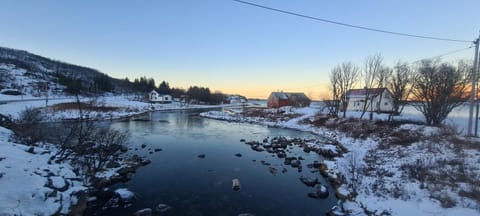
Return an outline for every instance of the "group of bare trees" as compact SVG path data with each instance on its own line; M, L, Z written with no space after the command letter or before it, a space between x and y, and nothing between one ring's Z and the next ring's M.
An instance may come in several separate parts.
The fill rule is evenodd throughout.
M392 67L387 66L384 62L382 55L376 54L365 59L363 70L351 62L345 62L336 66L331 70L330 77L330 87L332 99L328 101L329 112L331 116L338 117L338 112L343 111L343 117L346 117L346 111L349 101L348 91L356 86L364 89L363 109L360 118L362 118L367 111L370 111L369 119L372 120L374 111L373 101L370 89L376 89L387 88L390 92L392 96L391 100L392 106L389 119L392 120L395 115L399 115L402 111L407 101L414 101L413 106L425 116L425 122L429 125L440 125L452 110L466 101L469 88L468 82L471 78L472 66L462 60L455 66L449 63L445 63L438 59L429 59L420 61L414 64L399 61ZM383 95L379 95L381 101Z
M122 152L126 150L125 144L128 142L128 133L113 129L101 124L101 122L97 122L92 119L93 113L87 107L99 106L95 100L87 101L81 101L77 96L78 117L74 120L56 123L45 123L44 121L49 117L48 113L39 108L28 108L21 112L19 117L13 129L15 133L15 139L21 142L31 145L35 145L42 142L47 142L54 143L57 148L57 152L51 159L52 162L70 161L75 170L83 179L86 184L91 183L96 174L106 169L108 164L117 163Z

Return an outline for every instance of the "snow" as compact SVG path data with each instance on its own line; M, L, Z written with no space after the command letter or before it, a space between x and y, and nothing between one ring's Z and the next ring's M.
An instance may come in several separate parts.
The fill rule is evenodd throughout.
M25 151L29 147L22 145L6 141L11 131L0 127L0 140L2 140L0 147L0 173L2 174L0 178L0 215L51 215L58 212L66 214L70 206L76 202L76 198L72 196L75 192L86 189L80 181L71 180L78 178L73 172L71 167L66 163L59 164L53 163L48 165L48 160L54 153L51 149L47 149L43 147L35 147L34 151L40 154L32 154ZM46 187L50 178L54 187L60 188L65 186L65 181L69 182L69 187L66 191L54 193L54 189Z
M366 159L372 159L370 154L377 155L373 166L375 170L384 172L384 174L374 174L362 176L357 190L358 194L354 202L347 201L342 204L353 215L365 215L364 207L379 214L384 211L396 215L440 215L444 216L457 215L480 215L480 202L459 196L458 192L462 189L475 187L464 182L455 182L455 186L443 185L438 186L432 183L421 182L407 175L402 166L420 163L426 166L427 170L438 174L447 173L456 169L453 165L443 164L447 161L462 161L466 170L479 176L480 148L473 149L460 149L448 141L440 138L443 132L441 128L422 125L410 124L402 124L394 130L416 131L425 139L420 139L411 144L405 146L399 145L386 148L379 148L379 144L382 138L373 136L365 139L356 139L348 136L342 132L322 127L316 127L303 121L306 120L313 120L315 115L320 111L320 107L295 108L285 107L280 110L287 114L300 114L299 116L286 120L272 120L268 118L253 116L246 116L238 112L228 112L212 111L201 113L202 117L224 120L255 123L270 126L289 128L304 131L308 131L322 136L333 137L350 151L341 157L323 161L328 168L329 176L336 178L340 175L347 176L347 183L353 160L358 169L365 168L373 164L367 164ZM394 118L419 122L423 122L423 116L412 108L408 107L408 112L400 116ZM454 112L465 111L464 106L455 110L445 122L460 122L466 119L465 113L461 115ZM455 206L448 208L442 207L440 202L431 196L447 196L455 202ZM309 143L308 146L326 150L337 151L337 146L332 144L325 144ZM347 195L353 191L344 184L337 189L340 194ZM389 115L383 114L374 114L374 120L387 120ZM347 118L359 118L361 113L357 112L347 112ZM275 109L265 109L265 113L279 112ZM465 138L457 137L458 140L469 141ZM373 190L380 184L382 188ZM435 192L435 187L440 187L439 191ZM431 142L428 138L440 141ZM461 123L459 132L463 131ZM425 183L425 187L420 186ZM429 188L434 188L431 192Z
M232 105L228 104L222 105L183 105L178 102L174 102L167 104L154 104L137 100L138 96L134 95L120 95L118 96L108 95L95 98L88 98L82 97L79 101L86 103L91 103L96 106L102 108L112 108L105 111L98 111L84 110L84 117L87 117L99 120L105 119L107 120L128 117L152 111L182 110L204 108L231 107L238 107L239 105ZM20 113L27 108L46 108L46 102L45 97L38 97L21 99L21 96L14 96L0 95L0 113L10 116L14 119L18 118ZM61 96L63 97L49 98L47 109L43 109L44 113L48 118L47 121L59 121L79 118L80 117L78 109L53 110L51 106L64 103L77 103L77 98L70 96L71 97Z
M50 178L52 182L52 186L57 189L65 187L66 185L64 178L56 176Z
M115 192L118 195L124 200L132 200L134 197L134 193L125 188L118 188L120 189L116 189Z

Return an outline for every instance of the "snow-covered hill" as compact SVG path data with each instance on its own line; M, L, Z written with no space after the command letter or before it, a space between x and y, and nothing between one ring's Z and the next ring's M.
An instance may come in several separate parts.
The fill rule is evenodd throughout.
M85 67L62 62L54 60L24 51L0 47L0 90L16 90L23 94L38 97L46 94L55 95L62 95L74 85L77 87L81 86L83 93L94 93L102 90L101 85L107 82L111 84L112 90L117 87L120 81L100 72L97 70Z

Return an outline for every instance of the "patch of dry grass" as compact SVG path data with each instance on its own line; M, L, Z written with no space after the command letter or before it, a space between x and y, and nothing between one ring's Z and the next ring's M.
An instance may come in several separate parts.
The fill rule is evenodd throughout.
M80 108L86 111L88 111L105 112L116 111L120 108L116 107L100 106L94 104L88 103L81 103L71 102L69 103L64 103L56 104L51 106L52 110L57 111L73 110L77 110Z

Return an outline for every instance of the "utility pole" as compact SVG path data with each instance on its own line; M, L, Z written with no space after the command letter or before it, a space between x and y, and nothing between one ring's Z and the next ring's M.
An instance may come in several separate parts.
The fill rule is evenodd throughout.
M473 119L474 109L476 101L476 92L478 68L478 55L479 45L480 35L474 42L475 46L474 63L472 74L472 81L471 92L469 116L468 129L468 136L473 136Z

